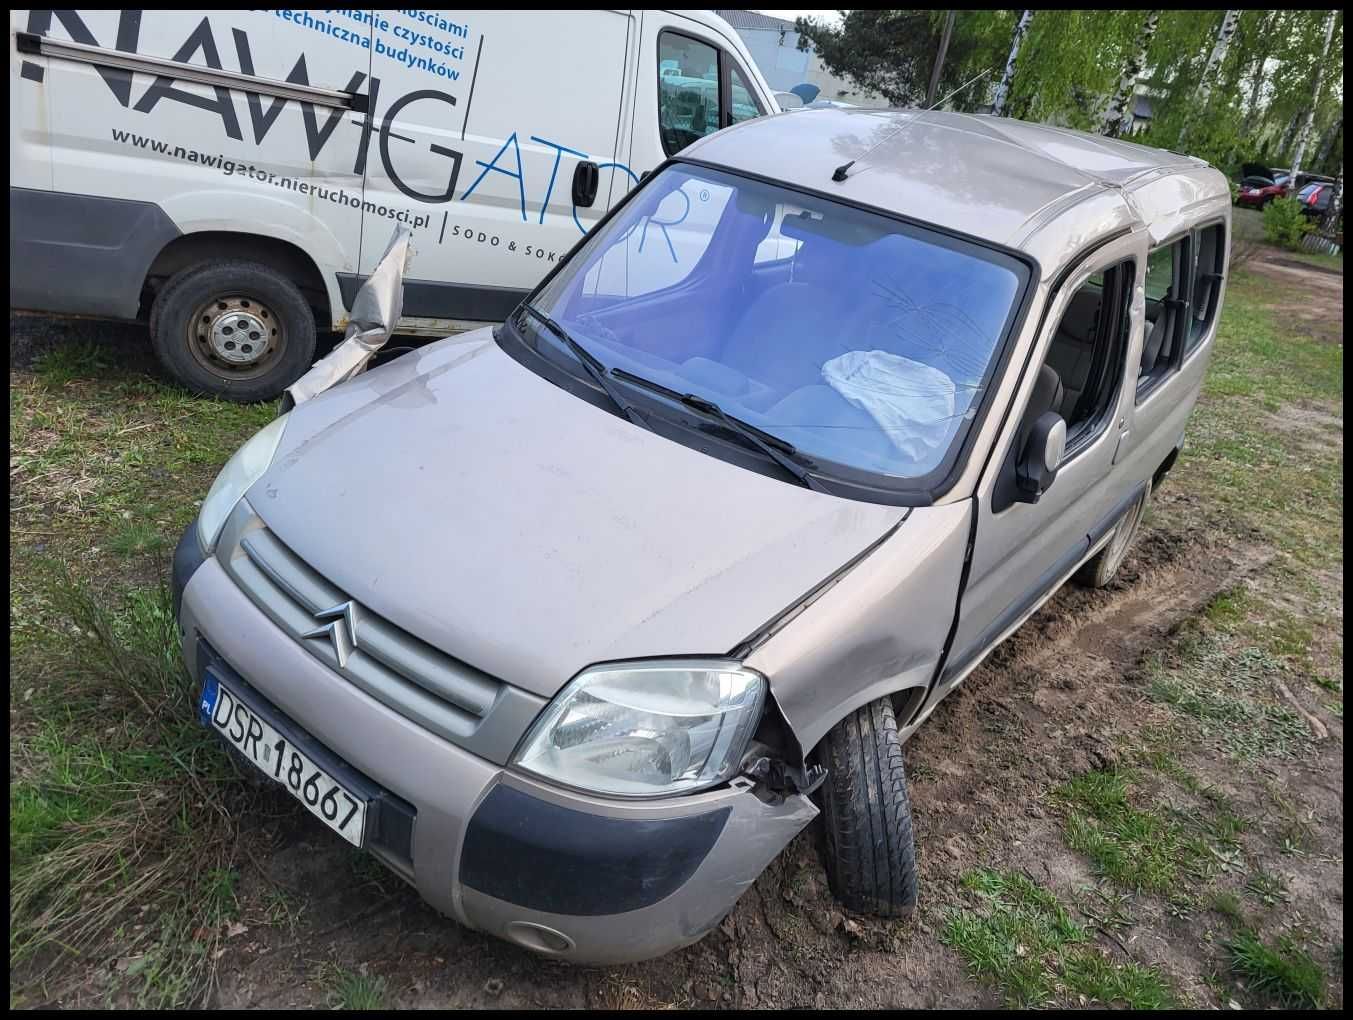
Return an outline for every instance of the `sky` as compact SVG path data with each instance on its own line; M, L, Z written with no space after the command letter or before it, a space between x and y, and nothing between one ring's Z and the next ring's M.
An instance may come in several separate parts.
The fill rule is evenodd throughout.
M769 16L793 21L800 16L817 18L832 24L838 24L840 20L838 10L761 10L757 13Z

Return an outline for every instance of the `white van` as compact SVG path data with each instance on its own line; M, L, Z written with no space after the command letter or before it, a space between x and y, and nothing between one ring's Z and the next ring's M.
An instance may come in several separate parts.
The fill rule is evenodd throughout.
M737 33L710 12L633 11L513 12L355 10L187 11L11 11L11 308L148 322L156 351L171 373L193 390L243 401L273 398L313 362L317 330L342 332L355 291L384 251L396 222L410 226L417 257L405 288L403 331L436 336L501 319L645 173L697 138L748 117L780 111Z

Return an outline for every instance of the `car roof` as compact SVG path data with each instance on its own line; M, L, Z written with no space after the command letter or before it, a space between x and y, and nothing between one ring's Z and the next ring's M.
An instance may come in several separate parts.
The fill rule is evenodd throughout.
M1002 118L935 111L850 109L807 110L746 121L693 143L680 156L744 171L1040 255L1057 254L1079 236L1082 245L1096 237L1080 208L1072 218L1062 214L1085 203L1096 207L1096 222L1106 230L1150 226L1153 219L1177 221L1181 211L1224 197L1229 208L1229 187L1224 176L1201 160L1172 152L1072 130ZM1184 175L1188 186L1149 187L1165 178ZM833 181L834 171L848 163L844 181ZM1173 221L1151 232L1167 234L1178 227Z

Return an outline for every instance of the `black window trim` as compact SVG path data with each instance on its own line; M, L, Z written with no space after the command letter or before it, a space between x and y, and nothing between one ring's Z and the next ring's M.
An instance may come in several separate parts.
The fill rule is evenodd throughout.
M1158 390L1163 383L1179 371L1183 363L1183 351L1187 336L1188 317L1190 313L1193 284L1192 262L1196 227L1190 226L1149 249L1142 265L1142 283L1145 302L1145 288L1152 255L1164 249L1180 245L1182 250L1172 260L1172 288L1177 285L1182 295L1172 299L1181 305L1183 313L1177 317L1175 327L1175 342L1168 362L1163 366L1157 366L1149 376L1142 377L1139 360L1134 405L1139 406ZM1143 315L1143 346L1149 335L1150 322Z
M663 36L672 35L679 36L712 48L716 51L717 71L716 79L718 108L715 132L731 125L731 66L736 67L746 82L751 84L752 78L732 54L721 45L705 37L678 28L664 27L658 31L655 52L655 68L657 91L655 98L659 140L667 157L672 158L678 153L669 150L662 129L661 115L662 63ZM760 117L767 112L759 96L752 90L751 97Z
M1105 273L1106 281L1110 272L1114 273L1112 295L1104 294L1101 307L1108 310L1107 327L1096 336L1096 347L1101 336L1111 336L1107 362L1101 362L1098 367L1101 374L1096 384L1105 391L1100 398L1101 402L1089 419L1073 433L1069 431L1062 464L1068 463L1087 450L1106 432L1115 417L1127 370L1127 353L1130 347L1130 337L1126 334L1130 321L1130 303L1139 261L1135 254L1129 254L1093 272ZM1121 270L1125 267L1131 267L1125 275ZM1059 319L1052 336L1061 323Z
M1193 299L1192 289L1197 277L1196 266L1202 232L1216 227L1222 230L1221 244L1218 249L1221 265L1217 271L1220 279L1212 297L1212 303L1205 326L1197 342L1191 346L1187 330L1185 334L1183 355L1180 364L1181 369L1204 345L1208 334L1216 329L1221 307L1221 294L1229 275L1229 266L1226 255L1231 239L1224 216L1220 215L1192 226L1191 230L1194 252L1195 272L1190 275L1190 289L1189 310L1191 323Z

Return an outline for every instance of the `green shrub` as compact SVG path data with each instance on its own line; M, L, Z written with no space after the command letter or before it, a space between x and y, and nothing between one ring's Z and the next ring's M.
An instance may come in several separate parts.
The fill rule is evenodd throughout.
M1303 236L1314 229L1302 212L1301 204L1295 198L1279 198L1270 201L1263 211L1263 218L1265 238L1271 242L1293 250L1297 249Z

